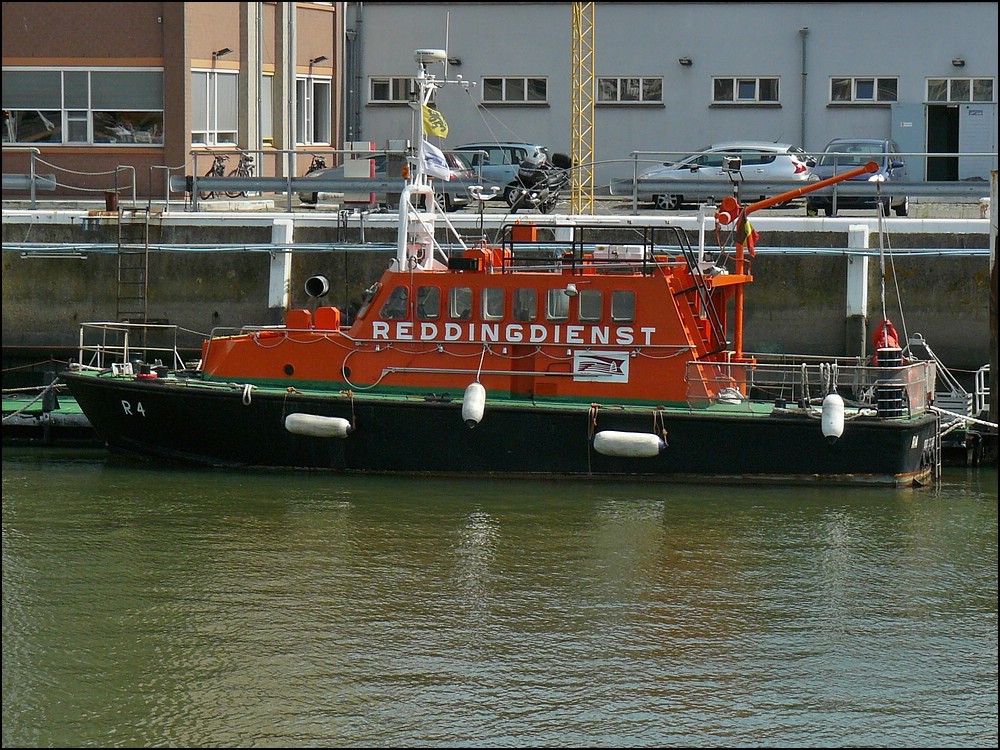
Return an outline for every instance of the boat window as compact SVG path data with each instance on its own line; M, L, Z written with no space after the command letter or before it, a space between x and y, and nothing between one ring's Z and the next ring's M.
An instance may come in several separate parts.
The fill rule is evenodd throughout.
M627 322L635 320L635 304L636 300L635 293L629 290L617 290L612 293L611 312L612 320L616 322Z
M569 305L569 298L566 294L565 288L561 288L550 289L547 294L547 320L564 320L568 319Z
M590 290L586 289L579 292L579 311L578 316L580 321L600 321L602 316L603 296L602 292L598 290Z
M471 318L472 306L472 292L470 287L455 287L450 290L449 301L449 314L452 319L466 320Z
M392 291L389 297L383 306L380 313L381 317L387 319L401 319L405 317L407 312L408 291L406 286L397 286Z
M440 288L435 286L420 286L417 290L417 317L421 319L437 319L440 314Z
M515 320L520 321L533 321L537 319L537 290L533 288L522 288L514 290L513 305L513 315Z
M488 319L498 319L503 317L505 298L503 288L484 288L483 293L482 304L483 318Z

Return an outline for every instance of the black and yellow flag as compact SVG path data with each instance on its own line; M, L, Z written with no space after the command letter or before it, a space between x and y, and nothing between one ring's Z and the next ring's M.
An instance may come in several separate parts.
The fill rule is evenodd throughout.
M424 104L422 107L423 124L425 133L442 137L448 136L448 125L443 116L438 110L431 108Z

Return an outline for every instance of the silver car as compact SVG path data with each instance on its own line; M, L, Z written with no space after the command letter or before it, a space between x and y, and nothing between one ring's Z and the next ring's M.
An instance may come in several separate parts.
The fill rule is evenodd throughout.
M638 175L634 185L638 202L652 203L659 209L674 210L685 204L695 204L709 200L718 200L732 193L738 184L742 200L755 200L766 196L753 194L753 181L769 182L812 181L817 179L813 174L815 159L793 144L750 141L735 141L715 144L703 148L674 162L668 162L646 169ZM630 196L633 192L633 180L613 180L611 187L612 195Z
M469 158L471 166L481 177L484 199L502 199L510 205L511 201L510 191L517 186L515 178L520 164L528 154L534 153L538 148L547 153L545 148L534 144L519 142L476 142L458 146L455 151L465 153ZM493 186L497 188L496 193L492 193Z

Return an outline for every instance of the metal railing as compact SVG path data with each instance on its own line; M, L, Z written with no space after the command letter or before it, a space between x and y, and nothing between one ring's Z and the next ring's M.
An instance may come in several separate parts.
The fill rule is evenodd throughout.
M934 399L937 367L935 362L923 360L894 367L872 366L857 358L830 358L765 354L749 354L744 361L727 362L710 360L698 360L687 363L687 400L693 406L705 406L715 401L744 406L747 410L762 403L797 404L803 407L819 405L832 386L851 405L857 408L877 410L880 397L887 389L897 393L909 417L928 412Z
M692 154L688 152L670 151L634 151L630 153L631 177L612 179L609 184L610 194L632 199L633 212L638 209L639 195L648 195L652 192L677 193L698 198L719 198L731 195L737 186L754 196L772 196L809 184L801 180L766 180L746 179L737 173L728 180L712 179L644 179L640 182L641 171L654 166L675 163ZM849 181L815 191L815 195L832 196L835 205L837 196L875 196L877 191L883 197L901 196L937 198L946 197L972 199L983 198L989 196L990 182L983 180L929 181L925 180L889 181ZM843 157L846 163L848 159L880 160L889 156L919 160L941 158L979 158L992 160L992 170L997 168L998 154L991 152L957 153L903 152L891 155L827 152L825 156ZM707 172L718 167L699 167ZM817 158L808 153L801 158Z
M146 361L158 359L170 363L171 369L185 369L177 337L181 332L194 333L170 324L99 322L81 323L79 334L78 362L83 366L108 370L112 365L127 363L136 358Z

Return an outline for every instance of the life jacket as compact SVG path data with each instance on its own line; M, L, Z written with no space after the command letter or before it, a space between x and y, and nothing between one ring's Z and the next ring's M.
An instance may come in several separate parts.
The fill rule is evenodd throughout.
M898 335L891 321L885 319L875 329L872 339L874 351L873 362L877 367L878 361L878 350L884 348L899 348Z

